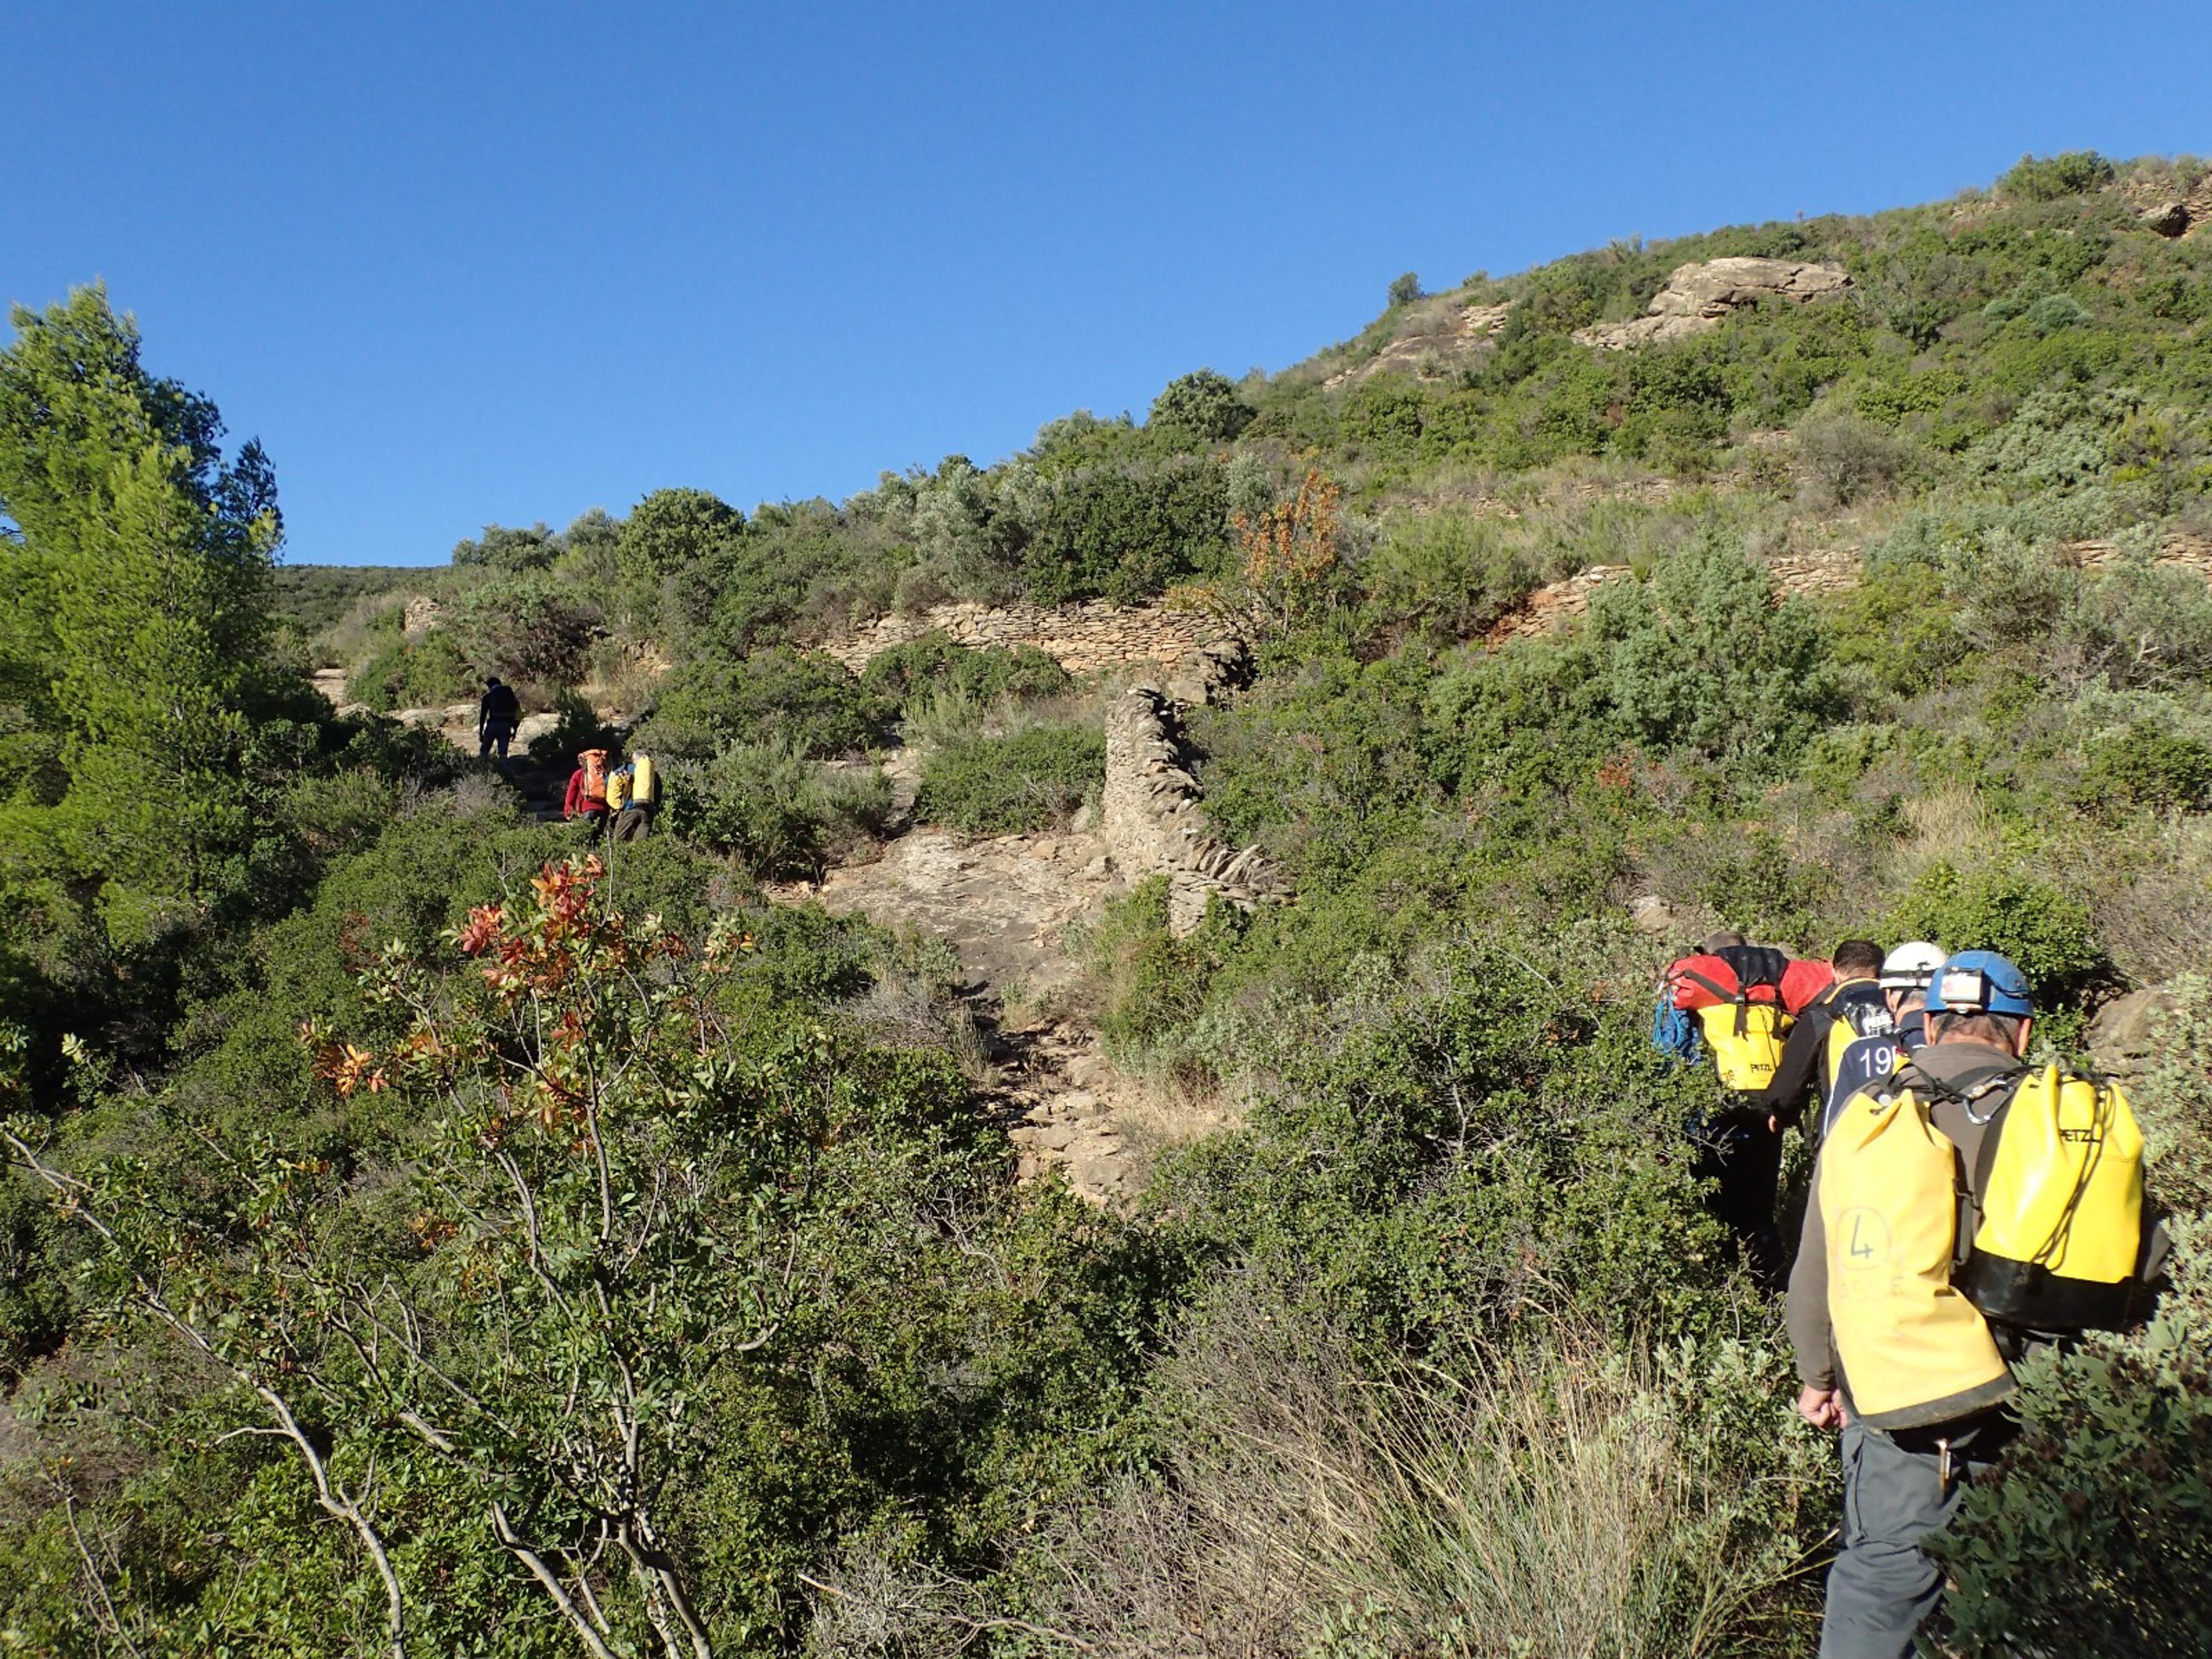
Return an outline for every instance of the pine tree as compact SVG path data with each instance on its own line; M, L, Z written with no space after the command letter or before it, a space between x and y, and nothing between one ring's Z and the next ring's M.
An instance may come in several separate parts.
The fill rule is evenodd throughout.
M224 463L220 416L211 402L143 370L135 323L111 310L104 289L91 286L43 313L15 310L15 343L0 355L0 503L15 532L0 548L0 709L11 767L0 812L0 883L58 922L58 910L88 905L115 945L126 947L201 917L241 885L251 824L239 760L250 730L245 712L265 658L271 556L281 536L272 475L258 443Z

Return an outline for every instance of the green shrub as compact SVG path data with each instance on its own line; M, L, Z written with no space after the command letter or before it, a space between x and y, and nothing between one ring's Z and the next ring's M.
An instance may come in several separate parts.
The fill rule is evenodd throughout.
M1808 421L1797 431L1797 465L1809 503L1824 510L1844 507L1893 488L1907 468L1905 448L1894 435L1866 421L1839 414Z
M1224 443L1233 440L1250 424L1256 413L1229 380L1211 369L1203 369L1172 380L1154 400L1148 413L1146 429L1180 444L1203 445Z
M1998 180L1998 191L2009 197L2030 202L2053 201L2103 188L2116 177L2113 164L2094 150L2080 150L2039 158L2027 154Z
M1495 520L1461 509L1446 507L1419 514L1402 514L1391 520L1377 548L1358 570L1370 625L1389 638L1410 634L1455 642L1478 635L1537 586L1540 578L1528 552L1508 538Z
M671 760L665 769L664 798L669 825L675 833L711 850L733 855L759 879L821 879L828 866L885 831L894 811L890 783L875 767L861 772L832 770L810 757L803 746L787 739L755 744L726 744L709 758Z
M1211 459L1180 458L1143 470L1097 467L1063 477L1037 531L1022 556L1029 593L1042 602L1055 604L1102 596L1121 604L1137 604L1155 596L1170 584L1212 568L1227 547L1226 491L1222 469Z
M479 676L453 634L437 629L411 642L396 635L386 639L348 678L349 695L380 714L404 708L445 706L472 696L480 685Z
M1067 689L1070 677L1052 657L1030 645L972 649L961 646L943 632L932 632L879 653L870 660L859 678L862 692L884 705L907 710L935 696L950 695L981 708L1006 699L1048 696Z
M926 761L915 811L920 819L977 836L1040 830L1067 817L1102 786L1104 758L1103 732L1093 724L1077 726L1034 725L1000 736L981 735L938 749Z
M878 737L884 710L834 658L777 647L739 658L710 653L684 661L668 676L636 738L639 747L699 759L729 744L785 743L810 756L826 757L863 750Z
M1994 949L2014 961L2027 976L2039 1010L2046 1022L2078 1002L2087 986L2107 965L2085 903L2057 885L2010 865L1990 864L1964 871L1940 863L1923 874L1896 901L1879 933L1881 938L1937 939L1951 950Z
M2160 810L2201 811L2212 806L2212 746L2142 721L2135 721L2122 734L2100 742L2092 748L2078 793L2084 805L2096 811L2115 806L2140 806Z
M1606 690L1620 720L1637 740L1661 752L1681 748L1750 773L1767 769L1790 756L1836 708L1837 684L1820 623L1801 600L1777 601L1770 574L1722 535L1709 532L1696 544L1661 562L1648 583L1620 580L1601 586L1593 598L1589 623L1595 647L1604 653Z
M438 632L451 631L479 672L495 672L510 680L550 688L578 684L586 674L593 645L604 634L599 610L547 576L530 574L486 584L471 591L451 607Z

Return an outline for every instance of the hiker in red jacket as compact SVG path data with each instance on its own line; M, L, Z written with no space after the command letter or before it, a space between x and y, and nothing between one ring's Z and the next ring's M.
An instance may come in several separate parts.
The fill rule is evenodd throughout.
M608 751L603 749L590 749L579 752L577 766L568 781L564 795L563 820L584 822L586 840L596 843L603 835L611 814L607 792Z

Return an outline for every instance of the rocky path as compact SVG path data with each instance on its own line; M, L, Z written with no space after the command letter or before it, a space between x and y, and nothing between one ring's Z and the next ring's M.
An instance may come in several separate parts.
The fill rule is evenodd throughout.
M877 861L832 870L818 889L807 883L777 887L772 896L787 902L817 900L835 915L859 915L890 929L919 929L942 940L957 953L968 979L960 988L994 1072L986 1100L1018 1150L1018 1174L1025 1179L1059 1168L1076 1193L1096 1204L1121 1204L1133 1197L1154 1151L1200 1125L1161 1109L1103 1057L1096 1032L1067 1013L1079 972L1064 948L1070 926L1120 886L1098 836L1085 831L969 840L923 827L891 840ZM896 777L912 773L902 753L887 768Z

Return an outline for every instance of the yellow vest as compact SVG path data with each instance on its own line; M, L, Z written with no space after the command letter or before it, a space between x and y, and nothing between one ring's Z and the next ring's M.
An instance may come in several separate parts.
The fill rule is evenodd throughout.
M1821 1151L1815 1193L1826 1237L1828 1313L1851 1401L1858 1416L1877 1429L1910 1428L1943 1423L1993 1405L2014 1392L2014 1382L1980 1311L1950 1280L1957 1236L1958 1153L1909 1090L1893 1097L1862 1091L1844 1105Z

